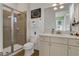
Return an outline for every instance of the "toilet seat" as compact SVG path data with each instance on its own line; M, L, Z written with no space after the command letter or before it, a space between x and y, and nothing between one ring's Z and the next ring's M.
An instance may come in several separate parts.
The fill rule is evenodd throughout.
M30 42L29 42L25 44L24 45L24 49L28 49L26 50L31 49L34 47L34 43Z

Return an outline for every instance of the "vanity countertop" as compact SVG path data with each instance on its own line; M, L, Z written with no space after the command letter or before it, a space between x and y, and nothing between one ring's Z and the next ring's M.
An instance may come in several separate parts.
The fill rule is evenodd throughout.
M79 36L72 35L66 34L40 34L40 36L44 36L53 37L60 37L65 38L63 37L68 38L75 39L79 39Z

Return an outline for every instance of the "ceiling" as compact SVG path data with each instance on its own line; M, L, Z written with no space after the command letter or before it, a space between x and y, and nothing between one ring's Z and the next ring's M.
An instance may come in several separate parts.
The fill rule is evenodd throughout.
M54 6L58 8L58 10L55 11L56 12L56 11L69 10L69 7L70 7L71 3L65 3L63 4L64 5L64 8L63 9L59 9L59 7L60 5ZM48 9L48 8L54 8L51 3L51 6L45 9ZM57 3L58 4L58 3ZM54 10L53 11L54 11Z

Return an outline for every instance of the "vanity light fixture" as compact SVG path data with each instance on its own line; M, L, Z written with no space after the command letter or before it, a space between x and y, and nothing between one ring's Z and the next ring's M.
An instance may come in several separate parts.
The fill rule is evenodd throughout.
M58 5L55 3L51 5L54 7Z
M58 8L63 9L65 7L62 5Z
M59 8L55 7L54 6L54 10L57 10Z
M58 4L63 5L65 3L60 3Z

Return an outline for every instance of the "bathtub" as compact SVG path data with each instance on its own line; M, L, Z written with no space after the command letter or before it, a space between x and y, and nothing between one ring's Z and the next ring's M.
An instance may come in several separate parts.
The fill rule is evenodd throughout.
M6 56L12 56L21 51L22 49L23 51L23 46L19 44L14 44L14 51L15 52L11 53L11 46L7 47L3 49L3 55Z

